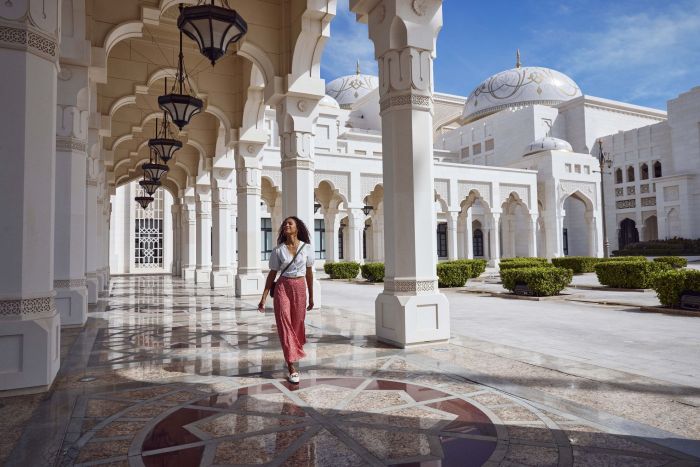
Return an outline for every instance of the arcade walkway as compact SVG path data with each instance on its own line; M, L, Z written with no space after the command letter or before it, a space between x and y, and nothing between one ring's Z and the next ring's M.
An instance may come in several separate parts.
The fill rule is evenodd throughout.
M0 399L0 462L9 465L90 465L131 466L261 464L299 466L387 465L436 466L503 465L597 465L672 466L698 465L700 450L692 439L700 438L698 390L607 370L603 378L577 376L557 370L531 352L529 364L522 358L507 358L464 337L455 336L450 343L402 350L386 347L373 340L373 317L332 308L309 313L307 358L301 366L302 382L297 388L286 383L271 309L264 316L255 312L255 300L242 300L165 276L131 277L114 277L109 297L103 297L84 329L62 331L63 365L51 393Z

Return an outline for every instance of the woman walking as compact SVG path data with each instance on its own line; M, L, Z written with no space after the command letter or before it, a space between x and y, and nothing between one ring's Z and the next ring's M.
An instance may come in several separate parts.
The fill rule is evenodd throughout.
M304 223L294 215L284 220L279 230L276 246L271 253L269 261L269 272L258 308L258 312L263 312L268 294L272 289L275 317L278 334L289 373L288 381L294 384L299 383L299 374L295 363L305 356L303 346L306 341L304 320L307 310L313 309L313 276L314 252L310 245L309 231ZM281 271L280 279L275 283L277 271ZM308 291L308 308L307 305L307 289Z

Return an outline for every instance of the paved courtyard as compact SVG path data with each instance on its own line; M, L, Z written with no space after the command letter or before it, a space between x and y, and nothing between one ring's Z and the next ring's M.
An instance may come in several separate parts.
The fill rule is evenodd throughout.
M374 340L373 302L380 286L321 280L325 306L308 314L308 358L301 364L302 384L294 387L284 381L283 363L271 309L263 316L255 311L256 299L244 300L164 276L136 277L113 277L111 293L101 300L84 329L62 331L63 366L50 394L5 398L0 401L0 461L8 465L111 465L115 466L206 465L408 465L412 466L525 465L664 465L683 466L700 465L700 385L698 376L700 319L635 312L630 306L603 306L564 300L524 301L486 295L489 282L477 283L464 290L446 292L452 307L452 341L402 350L382 345Z

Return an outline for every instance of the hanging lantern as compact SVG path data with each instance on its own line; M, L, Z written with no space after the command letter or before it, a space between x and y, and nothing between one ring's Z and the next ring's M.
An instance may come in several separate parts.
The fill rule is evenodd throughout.
M158 181L169 171L169 167L165 164L157 163L157 156L154 155L155 152L152 148L149 160L149 162L142 165L142 169L144 170L144 175L146 179Z
M139 184L144 190L148 195L153 196L157 190L161 185L160 180L148 179L144 177L144 180L139 181Z
M140 205L142 209L146 209L153 200L154 202L154 198L150 196L137 196L136 198L135 196L135 201Z
M373 206L369 205L365 205L362 209L362 210L366 217L370 212L374 209Z
M216 6L213 0L208 4L200 0L197 5L185 7L180 4L180 14L177 21L178 29L197 43L201 53L210 60L213 67L216 61L224 55L229 45L238 41L247 31L247 24L237 12L229 7L227 0L221 0L221 6Z
M148 140L148 145L157 155L163 162L167 163L174 155L177 150L181 149L183 145L181 141L172 137L166 111L164 111L164 116L161 126L156 119L156 132L155 137Z
M191 90L191 86L185 86L186 78L184 68L184 58L182 50L182 31L180 34L180 45L178 63L178 67L175 84L168 94L167 85L167 77L165 80L165 90L166 94L158 97L158 103L160 108L167 112L170 116L172 121L177 125L180 130L187 125L193 116L201 111L203 107L203 101L190 94Z

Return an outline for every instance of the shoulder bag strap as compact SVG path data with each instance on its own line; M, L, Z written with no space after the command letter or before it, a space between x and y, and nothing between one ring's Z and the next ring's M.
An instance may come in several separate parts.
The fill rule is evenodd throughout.
M281 271L280 276L281 277L286 271L294 262L296 258L301 251L305 245L302 241L301 244L298 248L296 253L293 257L289 264Z

